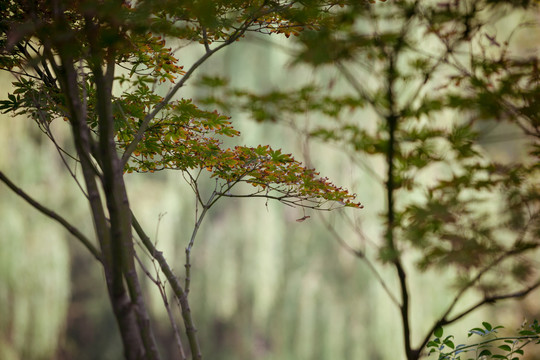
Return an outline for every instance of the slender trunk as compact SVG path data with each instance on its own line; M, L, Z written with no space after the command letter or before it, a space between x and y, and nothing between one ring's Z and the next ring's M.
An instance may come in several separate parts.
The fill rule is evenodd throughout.
M396 225L395 222L395 210L394 193L396 189L395 176L395 168L394 164L397 144L395 137L398 125L398 118L395 108L395 96L393 88L396 77L395 58L395 53L389 54L387 101L388 101L389 113L387 117L387 122L389 137L387 151L387 180L386 184L387 210L387 229L386 233L387 247L391 255L391 260L397 273L400 286L401 295L400 314L402 323L404 344L407 360L416 360L418 357L418 352L411 348L411 341L409 309L409 296L405 270L401 262L399 250L396 246L394 230Z
M114 121L112 113L112 83L114 79L114 57L110 56L107 66L107 70L104 75L100 63L92 65L92 70L95 77L97 98L97 107L99 119L99 152L103 173L103 186L110 218L111 235L113 256L118 262L119 270L126 282L131 300L134 306L139 330L144 346L146 359L157 360L159 357L148 314L137 274L135 260L135 251L133 247L131 224L131 213L121 163L116 150L116 144L114 138Z
M113 225L108 222L100 195L98 182L96 180L100 175L91 159L92 140L86 120L86 110L80 101L76 70L73 65L73 59L65 54L61 56L62 66L57 74L67 101L74 140L86 185L95 229L99 242L103 258L103 267L109 296L115 317L119 327L124 348L125 358L129 360L143 359L145 352L145 348L141 338L135 308L124 286L122 270L113 248L112 231ZM54 58L48 59L53 62Z

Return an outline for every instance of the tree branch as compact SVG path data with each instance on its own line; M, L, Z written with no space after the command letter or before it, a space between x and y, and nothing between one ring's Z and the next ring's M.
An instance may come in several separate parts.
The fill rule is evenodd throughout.
M400 259L400 255L396 246L394 237L395 219L395 209L394 198L395 184L394 161L396 146L395 132L397 131L398 119L395 108L395 96L393 92L393 88L397 75L395 65L396 57L398 53L395 51L388 55L388 68L387 97L389 113L386 117L389 137L387 148L387 158L386 156L387 168L386 195L387 201L387 212L386 216L387 220L386 241L391 263L393 264L397 272L401 293L401 303L400 308L403 331L403 338L407 359L411 360L416 358L416 354L412 351L411 344L411 335L409 313L409 295L406 277L406 273Z
M182 311L182 315L190 347L193 360L198 360L202 359L202 355L196 332L197 332L191 314L191 310L188 302L187 295L181 285L179 279L175 276L167 262L162 252L157 250L151 240L146 234L133 213L131 213L132 225L139 237L150 254L158 263L169 283L176 297L180 303Z
M424 339L417 349L419 353L426 345L437 327L439 327L454 323L455 322L476 310L482 306L488 304L492 304L498 301L503 300L515 298L522 298L526 296L531 292L540 287L540 278L534 284L519 291L507 294L497 295L486 297L454 317L447 320L448 311L434 325L429 331Z
M6 184L10 189L36 209L45 215L53 219L59 223L82 243L99 262L102 262L101 254L88 238L72 225L62 217L53 211L45 207L39 203L27 194L20 188L15 185L11 180L6 177L4 173L0 171L0 180Z
M203 208L201 213L196 221L189 243L185 250L186 260L185 269L186 273L185 284L185 290L186 296L188 295L190 290L191 274L191 265L190 260L191 250L194 244L195 239L199 229L206 214L210 208L213 204L214 197L218 194L214 191L206 203L201 205Z
M534 284L519 291L507 294L488 296L478 302L454 317L445 321L441 322L440 326L452 323L462 318L475 310L480 307L486 304L491 304L501 300L504 300L514 298L520 298L524 297L534 290L540 287L540 278Z

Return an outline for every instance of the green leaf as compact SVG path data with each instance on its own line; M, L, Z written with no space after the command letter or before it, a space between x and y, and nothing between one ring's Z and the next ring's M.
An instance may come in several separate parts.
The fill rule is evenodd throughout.
M511 351L511 347L507 345L502 345L497 347L500 349L506 351Z
M492 329L492 325L490 323L486 322L482 322L482 323L486 330L491 331Z
M479 355L479 357L486 356L490 356L492 355L491 351L490 351L486 349L482 351L481 351Z
M448 340L447 340L443 343L447 346L452 349L456 348L455 347L454 343L452 341Z
M443 328L441 327L437 327L434 332L434 334L435 336L440 338L441 336L442 338L443 332Z
M468 337L472 336L474 334L482 336L486 335L485 330L480 328L474 328L470 330L469 329Z

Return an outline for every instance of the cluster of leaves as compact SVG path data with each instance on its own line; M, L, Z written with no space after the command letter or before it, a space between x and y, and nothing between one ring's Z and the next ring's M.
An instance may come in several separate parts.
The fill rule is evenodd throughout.
M404 238L425 251L419 265L424 268L435 265L444 266L452 264L469 271L475 268L479 268L499 257L503 253L514 255L538 247L538 225L535 209L539 206L538 195L533 189L539 172L531 168L493 163L485 164L474 163L465 165L426 189L426 195L424 201L409 203L400 214L403 221L402 229ZM503 229L512 229L518 234L514 241L509 243ZM517 280L525 279L524 273L520 272ZM516 260L521 267L527 264L520 260ZM492 204L500 204L500 209L494 208Z
M438 354L438 360L461 360L464 355L463 360L485 360L494 359L519 360L524 354L523 348L530 343L540 344L540 324L535 320L527 327L525 322L518 331L516 335L501 337L497 337L498 330L504 328L503 326L493 326L487 322L483 322L481 327L475 327L468 332L468 337L475 336L479 336L483 338L482 340L469 345L463 344L455 345L453 335L449 335L443 338L443 328L437 328L434 333L435 338L427 343L426 347L429 351L429 355L434 354Z
M259 188L256 194L265 194L283 201L296 198L295 204L312 207L320 207L326 202L339 202L345 206L361 208L361 204L355 201L355 195L351 194L345 189L335 186L312 169L306 168L289 154L285 154L268 146L247 147L247 146L224 147L220 136L235 137L240 133L232 127L229 117L200 109L189 99L183 99L169 104L161 117L150 124L141 142L126 166L126 172L152 172L165 169L172 169L186 171L197 169L205 169L212 173L212 177L220 178L230 185L228 191L234 184L245 182ZM146 113L147 101L160 101L159 97L149 93L146 85L141 85L137 91L127 93L115 102L117 118L117 136L119 148L124 150L133 141L138 125ZM272 191L279 192L274 197Z
M146 81L154 83L156 79L160 82L168 81L172 83L176 80L177 76L185 75L184 67L178 64L178 59L175 57L171 48L166 46L166 41L160 36L153 35L152 33L144 33L139 36L133 37L131 40L134 46L134 51L126 60L131 66L129 77L136 73L138 74L137 81L142 82ZM127 81L126 77L121 77L120 80Z

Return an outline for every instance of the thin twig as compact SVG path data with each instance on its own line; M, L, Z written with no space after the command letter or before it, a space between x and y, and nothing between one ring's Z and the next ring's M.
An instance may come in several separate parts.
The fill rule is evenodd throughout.
M151 255L158 263L170 285L176 298L180 304L183 319L193 359L202 359L201 351L196 332L197 332L191 315L191 311L186 293L182 287L179 280L172 271L162 252L157 250L153 243L146 234L133 213L131 215L132 221L132 225L141 240Z
M340 245L342 247L347 251L360 259L365 262L369 269L373 274L377 282L381 285L383 289L394 304L398 307L400 307L400 303L391 291L386 283L371 261L368 259L363 251L356 249L350 246L337 232L333 226L325 219L322 216L321 219L327 229L333 236Z
M142 261L139 257L135 251L135 257L139 265L145 274L157 287L159 291L170 321L179 351L182 360L186 359L185 351L184 351L179 332L176 322L170 308L170 305L167 297L165 285L164 285L159 276L159 270L155 263L156 262L154 258L150 257L151 261L153 265L156 276L154 277L145 266ZM145 252L146 252L146 248L142 248Z
M172 327L177 346L182 360L186 360L186 357L179 330L173 315L171 309L166 293L166 289L164 285L160 283L158 287L161 296ZM158 275L159 278L159 272Z
M212 205L212 202L217 193L214 191L211 195L207 202L203 204L202 211L195 223L193 231L188 245L185 250L186 259L185 268L186 274L185 283L184 290L185 288L186 297L190 290L191 276L191 265L190 261L191 251L195 241L196 236L204 218L208 211Z

